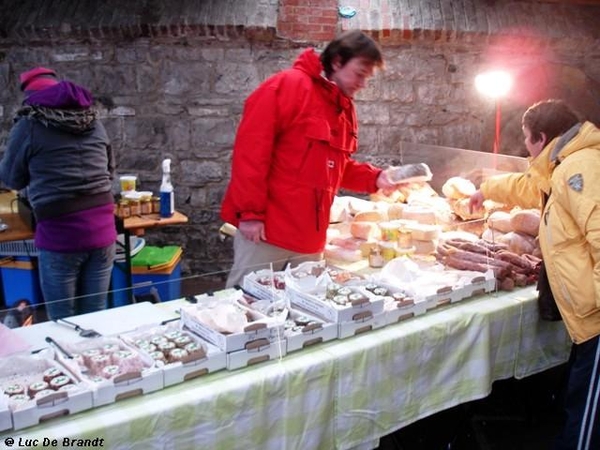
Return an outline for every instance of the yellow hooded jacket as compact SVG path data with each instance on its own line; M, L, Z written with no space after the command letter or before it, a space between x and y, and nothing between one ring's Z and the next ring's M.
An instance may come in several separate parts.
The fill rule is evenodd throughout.
M552 291L571 339L579 344L600 334L600 181L600 130L590 122L585 122L550 142L532 162L526 173L499 176L484 182L481 187L484 197L529 208L541 204L542 192L549 196L542 213L539 236L540 245Z

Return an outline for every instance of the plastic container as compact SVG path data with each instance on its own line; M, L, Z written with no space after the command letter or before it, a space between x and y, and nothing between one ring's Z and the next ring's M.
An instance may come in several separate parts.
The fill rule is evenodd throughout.
M37 260L27 257L16 256L0 264L0 273L4 296L4 301L7 308L15 306L18 301L22 299L28 300L32 305L44 303L43 296L41 290L39 279L39 272L37 266Z
M152 293L153 287L157 291L160 301L167 301L181 298L181 250L178 246L179 251L165 253L165 259L162 261L154 261L153 266L143 265L135 265L137 256L132 259L132 281L133 295L138 296ZM124 264L121 262L115 262L112 273L111 284L113 306L121 306L129 304L129 299L126 274L124 270ZM148 250L159 249L155 247L147 246L137 255L143 256L144 250Z

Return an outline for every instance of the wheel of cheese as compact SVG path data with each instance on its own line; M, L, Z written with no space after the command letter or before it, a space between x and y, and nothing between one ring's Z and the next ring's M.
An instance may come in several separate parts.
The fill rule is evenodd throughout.
M382 213L378 211L373 210L371 211L364 211L356 213L354 217L354 222L379 222L384 220L385 218Z
M402 203L393 203L391 204L390 204L387 211L388 219L391 220L402 219L402 214L404 207L405 209L406 204Z
M365 221L353 221L350 225L350 232L353 237L365 240L378 240L380 236L380 230L377 222Z
M402 211L403 219L410 220L414 220L420 223L425 224L437 224L437 217L435 212L432 208L413 206L408 206Z
M414 223L405 226L406 228L411 231L413 240L421 241L431 241L439 238L442 231L441 226L437 225Z

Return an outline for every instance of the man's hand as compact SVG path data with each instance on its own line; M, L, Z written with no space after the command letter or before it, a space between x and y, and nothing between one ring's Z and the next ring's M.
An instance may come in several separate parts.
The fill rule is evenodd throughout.
M263 221L253 220L249 220L247 221L240 221L238 228L238 231L241 232L244 238L255 243L266 240L265 229Z
M484 197L481 191L482 190L478 190L473 194L472 194L469 200L469 213L473 214L472 213L482 208L483 207Z

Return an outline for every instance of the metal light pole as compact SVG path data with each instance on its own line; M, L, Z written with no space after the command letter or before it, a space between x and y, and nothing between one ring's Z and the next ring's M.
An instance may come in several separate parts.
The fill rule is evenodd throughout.
M500 150L501 109L500 101L509 91L512 85L512 78L507 72L501 71L492 71L478 74L475 81L476 89L482 94L495 99L495 132L493 148L493 168L497 169L497 155Z

